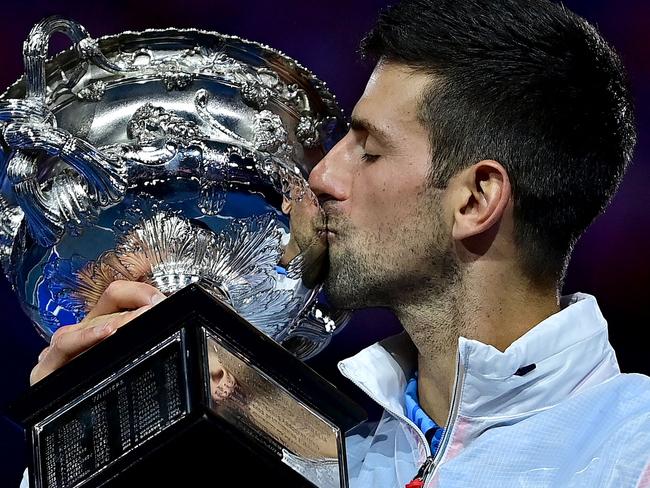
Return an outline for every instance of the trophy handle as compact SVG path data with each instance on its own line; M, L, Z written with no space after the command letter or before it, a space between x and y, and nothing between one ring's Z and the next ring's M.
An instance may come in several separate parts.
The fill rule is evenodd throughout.
M44 102L46 94L46 82L45 63L50 38L55 33L59 32L64 34L73 41L75 49L81 59L91 61L97 66L107 71L115 72L124 70L108 60L100 51L96 40L92 39L84 27L77 22L57 16L50 16L35 25L23 45L23 52L25 68L25 73L27 81L26 98L35 98Z
M74 47L82 59L91 61L97 66L108 71L125 71L112 63L99 51L97 41L90 37L84 27L73 21L54 16L41 21L33 28L23 47L25 70L26 96L24 100L0 100L0 122L4 122L2 133L5 142L12 150L7 162L7 175L16 196L16 201L24 213L28 228L31 234L40 245L48 247L57 243L67 227L75 229L83 225L98 212L98 207L106 207L120 201L126 190L126 168L121 160L106 156L87 142L72 135L66 131L56 127L56 119L46 105L46 75L45 64L50 37L57 32L65 33L74 43ZM47 157L58 157L72 169L49 180L45 186L38 181L40 159L43 155Z

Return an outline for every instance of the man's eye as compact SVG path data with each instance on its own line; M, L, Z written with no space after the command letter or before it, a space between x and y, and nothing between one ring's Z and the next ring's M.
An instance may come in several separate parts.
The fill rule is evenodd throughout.
M379 159L380 156L378 155L374 155L366 153L364 153L361 159L366 162L374 162Z

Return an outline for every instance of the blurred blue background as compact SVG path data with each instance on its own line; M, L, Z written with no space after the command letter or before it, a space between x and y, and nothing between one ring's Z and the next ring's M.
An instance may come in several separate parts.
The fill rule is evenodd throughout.
M57 14L72 18L83 24L94 37L130 30L171 26L199 28L237 35L268 44L294 57L328 83L348 115L361 92L372 67L360 62L357 53L358 41L375 19L379 9L392 2L376 0L312 2L292 0L261 1L249 0L188 0L173 2L167 0L130 2L124 0L66 1L53 0L21 1L9 0L1 3L2 27L0 34L0 92L22 74L22 43L34 23L49 15ZM639 142L633 164L609 211L595 223L577 246L569 270L564 292L582 291L595 294L610 325L610 336L624 371L650 374L650 361L645 333L649 324L650 262L650 109L650 4L647 0L565 0L565 5L597 25L621 55L630 75L637 108ZM27 388L29 372L44 344L23 315L3 277L0 281L0 406ZM336 361L385 336L400 331L396 320L384 311L369 310L359 312L348 326L339 333L328 350L311 362L316 369L348 391L349 387L336 371ZM25 463L22 432L5 418L0 418L0 487L17 487ZM53 53L67 46L63 39L56 39Z

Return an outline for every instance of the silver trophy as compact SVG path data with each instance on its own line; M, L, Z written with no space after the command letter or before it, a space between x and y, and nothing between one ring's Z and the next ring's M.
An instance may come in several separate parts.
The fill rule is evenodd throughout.
M317 275L318 256L309 255L309 234L291 228L291 211L316 214L316 204L304 178L346 127L340 108L324 84L294 60L268 47L232 36L194 30L168 29L130 32L93 40L80 24L61 18L48 18L34 27L23 47L26 73L0 97L0 262L28 316L47 340L60 326L80 322L112 280L146 281L168 294L200 280L248 321L304 359L323 348L341 321L329 315L317 301L318 284L302 278L305 270ZM46 62L49 38L55 32L64 32L75 45Z
M60 327L81 321L113 280L147 281L172 297L135 320L144 324L125 328L40 383L11 409L28 433L32 487L102 486L116 480L119 487L157 474L165 482L159 466L202 459L195 447L205 441L221 447L222 456L234 455L231 442L213 440L231 436L246 454L252 452L271 471L255 470L261 480L275 469L274 458L280 460L290 486L346 486L344 434L363 417L356 407L299 361L318 353L347 319L318 302L322 265L326 257L323 213L305 181L310 171L347 128L341 110L324 84L297 62L272 48L231 36L189 29L146 30L92 39L80 24L53 16L35 25L24 45L25 74L0 97L0 263L29 318L46 340ZM49 38L58 31L72 39L72 47L47 60ZM148 452L162 453L153 462ZM197 439L215 430L219 435Z

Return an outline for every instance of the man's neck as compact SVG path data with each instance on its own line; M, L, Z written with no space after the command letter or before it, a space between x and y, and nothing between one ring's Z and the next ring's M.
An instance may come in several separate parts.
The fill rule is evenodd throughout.
M487 286L478 279L469 281L484 284L479 290L473 290L460 283L444 297L437 296L435 300L425 301L396 309L397 315L418 351L418 392L420 404L426 413L439 425L446 425L455 378L458 338L461 336L491 345L502 351L540 322L559 311L559 297L554 290L542 291L526 283L501 283L497 286Z

